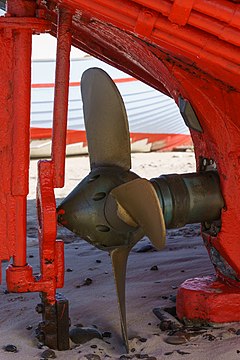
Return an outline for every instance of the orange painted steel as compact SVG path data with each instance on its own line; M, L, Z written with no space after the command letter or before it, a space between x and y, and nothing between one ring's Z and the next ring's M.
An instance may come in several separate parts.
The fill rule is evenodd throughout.
M180 97L189 101L193 108L203 129L202 133L191 130L194 145L198 171L202 169L203 159L215 162L220 177L221 189L226 203L221 216L221 228L216 225L203 227L203 238L211 260L216 270L216 279L191 280L180 287L177 303L179 318L201 319L211 321L231 321L239 319L234 309L239 306L240 263L239 258L240 244L238 240L240 229L240 204L237 200L240 194L239 184L240 174L240 120L239 113L240 91L240 6L236 1L218 0L164 0L160 1L148 0L63 0L59 1L9 0L7 4L7 16L0 18L0 29L1 65L0 69L1 83L0 99L1 103L0 122L1 156L0 167L1 175L0 198L0 260L13 259L13 264L8 267L7 274L8 289L15 292L38 291L45 293L50 304L54 304L56 288L63 286L64 266L63 243L56 240L56 220L54 188L63 186L64 182L67 106L68 99L70 43L141 80L170 96L178 103ZM37 198L39 230L41 273L39 282L33 275L31 266L26 263L26 198L28 191L30 94L31 77L30 72L31 34L49 31L58 38L57 64L55 90L52 160L40 162ZM221 304L224 317L211 315L210 306ZM221 296L211 297L211 288L221 289ZM235 302L229 311L228 299ZM202 298L206 310L200 311Z
M30 109L31 79L31 55L32 33L50 31L51 25L46 19L36 19L36 1L14 1L8 2L7 17L0 18L1 74L1 93L0 97L2 109L0 117L1 123L0 135L1 139L1 163L0 210L1 216L0 223L1 231L0 260L8 260L12 257L14 262L7 267L6 276L8 290L14 292L24 292L35 291L44 293L49 304L55 304L56 289L63 286L64 278L64 255L63 242L56 239L56 206L54 192L54 165L52 161L39 163L39 174L37 198L39 221L39 238L41 274L36 278L33 274L32 267L26 262L26 248L27 200L29 177ZM64 154L64 147L61 143L59 147Z
M240 289L236 287L230 287L226 282L216 281L215 277L211 276L204 276L206 277L186 280L181 286L178 292L177 311L179 318L191 319L205 322L210 321L214 323L235 322L240 322L239 306L240 300ZM196 315L196 308L197 310L197 318Z
M169 19L172 3L173 2L165 0L160 2L152 1L137 1L117 0L113 2L104 0L94 0L90 2L83 0L69 0L65 2L67 6L90 13L92 17L102 22L111 24L114 26L141 38L146 39L148 43L158 45L160 49L175 57L181 56L193 62L195 66L202 68L207 68L207 72L215 77L218 77L215 64L219 65L226 74L229 84L238 88L239 84L236 80L236 76L239 71L239 57L238 50L235 45L239 46L240 30L211 16L211 17L199 12L191 12L189 19L193 16L198 21L193 21L185 26L179 26L178 23L172 23ZM239 5L234 5L229 1L225 1L224 4L216 5L220 12L219 8L225 10L224 5L229 11L234 8L235 12L232 16L234 26L235 24L234 18L238 15ZM149 19L156 18L153 27L150 19L151 34L145 34L146 30L145 23L149 23ZM142 13L140 27L138 21Z
M222 212L221 228L203 228L203 237L211 259L215 267L218 279L215 285L231 283L235 288L239 288L240 272L240 263L238 255L240 251L238 239L240 206L236 199L239 195L238 181L240 177L239 164L240 122L238 108L240 97L240 53L239 49L240 41L240 5L231 1L187 1L115 0L94 0L90 2L83 0L66 0L61 3L77 13L73 18L73 44L78 47L156 88L171 96L178 103L179 95L190 102L203 129L203 133L191 130L195 151L198 170L202 168L202 158L215 162L220 176L221 188L225 201L225 207ZM191 313L191 317L197 318L202 316L195 301L188 301L188 313L180 312L182 299L195 298L195 294L188 290L187 297L183 296L187 290L183 286L179 291L177 306L180 318ZM56 24L54 12L48 11L49 15ZM226 292L227 299L227 285L221 288ZM53 26L52 34L56 33ZM201 294L200 286L197 292ZM207 305L207 295L206 291L205 297ZM224 299L223 306L227 306Z
M56 289L63 287L64 281L64 246L63 241L60 240L56 241L56 232L57 228L56 219L56 206L53 183L54 175L54 169L52 161L40 161L38 167L37 204L39 225L38 232L40 255L40 269L41 271L38 278L34 278L32 269L29 264L19 265L13 264L8 266L6 275L8 290L12 292L41 292L45 293L50 304L54 304Z
M30 102L31 80L30 74L31 66L31 29L29 30L15 31L14 45L14 55L15 63L13 79L14 84L13 97L13 115L14 119L13 136L13 149L11 167L12 165L12 194L16 200L16 245L17 251L14 257L14 266L22 266L26 265L26 197L28 193L28 179L29 157L29 148L28 144L30 140Z

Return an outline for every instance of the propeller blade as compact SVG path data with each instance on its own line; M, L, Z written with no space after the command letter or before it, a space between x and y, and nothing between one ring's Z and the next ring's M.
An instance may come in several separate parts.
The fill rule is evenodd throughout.
M131 249L131 246L127 247L120 247L110 251L111 258L115 281L118 300L118 304L120 316L122 335L124 343L127 353L129 352L128 338L127 334L126 315L125 292L126 272L128 256Z
M159 200L152 184L146 179L141 178L125 183L113 189L110 193L115 199L117 202L125 211L119 211L118 215L122 220L131 225L129 222L129 216L131 217L133 222L134 222L143 229L145 235L148 236L154 246L159 250L163 248L165 244L166 234L165 222Z
M82 76L81 83L81 88L85 126L87 135L88 147L90 159L91 169L104 166L115 166L128 170L131 168L130 141L127 116L124 104L121 96L115 84L108 74L101 69L97 68L92 68L85 71Z

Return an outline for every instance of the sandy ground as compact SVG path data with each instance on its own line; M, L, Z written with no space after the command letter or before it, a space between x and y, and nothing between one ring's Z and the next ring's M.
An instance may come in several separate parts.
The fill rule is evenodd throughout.
M149 243L147 237L138 243L130 254L127 275L127 311L130 352L128 357L124 356L124 349L121 342L120 327L115 290L109 255L93 247L63 229L59 229L59 237L64 239L66 266L65 287L60 291L70 300L70 314L72 325L95 326L102 332L107 331L111 332L111 338L93 339L83 345L75 345L71 342L71 350L64 352L54 351L58 359L82 360L125 359L169 359L210 360L214 359L223 360L231 360L240 359L240 339L230 328L240 329L240 324L229 325L216 329L206 329L204 334L199 333L183 344L179 345L172 345L165 342L168 332L160 330L159 325L160 321L151 311L156 307L174 307L174 297L177 291L177 287L187 278L212 274L213 270L200 236L200 225L190 225L180 229L168 231L166 248L161 252L154 251L137 252L143 245ZM5 294L6 286L4 276L7 263L3 263L3 282L0 288L0 317L1 321L0 338L0 359L40 359L44 348L39 350L34 330L41 319L34 309L39 300L38 294ZM160 153L132 154L133 171L142 176L148 178L155 177L161 174L191 172L195 171L195 165L194 154L190 152L184 153ZM36 167L37 162L33 159L30 170L30 190L28 204L28 258L35 271L39 271L36 212L35 207ZM62 189L56 189L56 195L58 201L66 196L70 191L89 171L88 157L74 157L67 159L66 168L66 186ZM8 344L14 344L18 350L17 354L5 352L3 348ZM92 283L88 286L80 286L86 278L92 278ZM157 270L151 271L152 266L157 266Z

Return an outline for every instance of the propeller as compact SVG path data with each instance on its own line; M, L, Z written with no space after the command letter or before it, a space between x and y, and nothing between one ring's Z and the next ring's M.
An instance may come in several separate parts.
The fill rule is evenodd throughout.
M116 86L110 77L100 68L91 68L84 72L81 82L84 118L86 130L91 169L90 174L78 184L76 188L65 198L58 208L58 222L100 249L108 251L111 257L117 292L123 340L127 351L128 347L125 302L125 285L127 261L130 249L146 234L156 248L160 249L164 248L166 232L164 218L160 203L155 190L150 181L138 177L135 173L131 172L130 138L125 107L121 96Z
M126 170L131 169L130 144L129 139L128 122L125 107L120 94L112 79L102 70L97 68L92 68L83 73L81 81L81 87L85 125L88 143L88 147L90 159L91 169L103 166L119 166Z

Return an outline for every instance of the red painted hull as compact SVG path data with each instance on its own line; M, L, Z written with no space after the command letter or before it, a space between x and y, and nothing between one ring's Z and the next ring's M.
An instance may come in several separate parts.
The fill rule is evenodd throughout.
M140 133L130 133L131 144L133 152L165 151L176 150L180 148L192 148L192 140L190 135L182 134L162 134ZM36 128L31 128L31 157L46 157L50 156L50 152L51 148L50 145L52 134L52 129ZM66 151L68 155L87 154L87 147L86 132L82 130L68 130L66 140ZM68 152L68 145L73 145L76 144L75 151ZM34 140L39 142L40 139L41 144L37 150ZM44 139L47 147L44 151Z
M114 66L173 98L177 104L183 99L189 102L203 131L191 130L198 169L200 171L205 160L214 163L218 172L225 205L221 215L221 224L203 228L204 241L218 277L226 286L221 289L225 294L223 306L228 307L228 290L234 288L238 294L240 279L240 243L239 239L240 227L240 186L240 114L239 110L240 96L240 6L237 1L219 0L172 1L140 0L83 0L41 1L10 0L8 4L8 17L0 17L1 75L1 86L0 97L1 103L0 122L1 155L0 218L0 256L2 261L13 257L13 265L8 268L7 280L9 290L18 292L39 291L44 292L50 304L54 304L56 288L63 285L63 244L56 246L56 221L54 188L63 187L64 180L69 78L69 59L71 43L86 52ZM39 219L39 231L41 270L41 280L34 278L30 268L26 263L26 202L28 191L29 174L31 58L32 33L49 32L58 39L54 107L53 115L52 154L51 161L40 161L37 202ZM179 299L187 299L191 311L181 311L180 317L202 318L200 303L212 289L207 286L181 288ZM238 321L239 294L234 300L237 304L223 320ZM218 293L212 298L218 308ZM210 310L206 301L205 321ZM202 295L198 297L191 293L190 288Z

